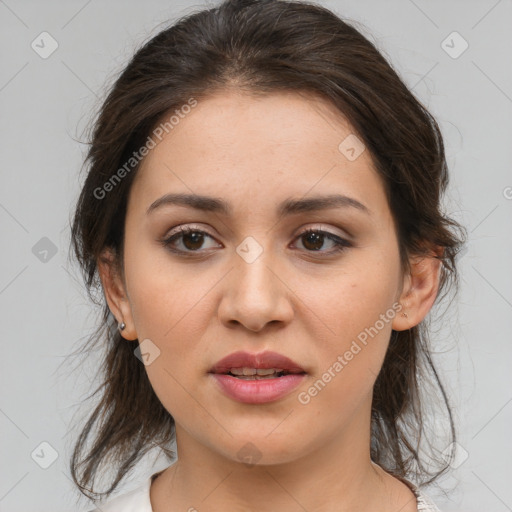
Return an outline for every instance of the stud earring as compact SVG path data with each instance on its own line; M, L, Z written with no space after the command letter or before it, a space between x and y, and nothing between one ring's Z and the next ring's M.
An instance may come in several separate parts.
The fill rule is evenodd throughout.
M401 314L402 317L407 318L408 318L408 316L406 312L404 310ZM401 304L400 302L401 306L404 306Z
M121 331L125 329L126 325L124 322L122 322L118 324L118 329Z

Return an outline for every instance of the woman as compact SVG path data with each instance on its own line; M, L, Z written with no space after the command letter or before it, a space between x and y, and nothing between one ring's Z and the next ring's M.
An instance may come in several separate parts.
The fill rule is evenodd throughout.
M441 212L440 201L448 180L442 137L436 121L412 94L374 46L356 30L327 9L309 3L260 0L228 0L216 7L187 16L149 41L135 56L115 83L97 118L87 161L90 166L76 209L73 227L73 246L89 289L102 285L104 321L90 342L104 344L106 351L101 399L79 437L71 462L72 477L85 496L108 498L131 467L152 447L161 448L173 463L133 491L100 506L103 511L161 512L174 510L387 511L438 510L417 487L433 480L449 467L454 428L448 401L430 358L426 317L449 283L457 285L455 257L463 241L462 227ZM448 435L436 449L429 442L427 406L444 409ZM104 493L93 486L103 462L115 468L114 480ZM429 384L436 389L427 405L423 396Z

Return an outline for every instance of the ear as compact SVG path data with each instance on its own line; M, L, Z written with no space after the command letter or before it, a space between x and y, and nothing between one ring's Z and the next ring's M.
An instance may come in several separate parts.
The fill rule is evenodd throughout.
M411 259L410 264L411 268L409 273L404 280L403 288L399 300L402 308L393 320L392 326L393 330L399 331L408 329L417 325L424 319L430 310L437 296L439 288L440 271L442 262L438 255L434 253L428 256L418 256Z
M128 340L137 340L137 335L135 328L130 303L126 291L124 280L121 275L118 264L116 261L115 254L112 249L106 248L100 255L97 262L98 266L98 270L107 302L110 310L115 317L118 323L123 322L127 325L121 332L122 337Z

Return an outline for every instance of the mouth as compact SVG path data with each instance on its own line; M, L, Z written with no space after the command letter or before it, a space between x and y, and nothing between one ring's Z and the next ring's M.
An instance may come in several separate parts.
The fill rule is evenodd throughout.
M245 404L262 405L283 399L291 394L306 378L307 372L299 365L284 355L268 351L256 354L240 351L231 354L217 362L209 371L218 390L231 399Z
M305 374L305 371L295 370L289 370L277 368L252 368L244 367L242 368L232 368L228 371L224 372L212 372L221 375L229 375L242 380L262 380L278 378L292 374Z
M229 375L241 380L259 380L281 378L288 375L306 374L306 371L299 365L289 358L281 354L275 352L267 351L255 354L243 351L239 351L231 354L220 360L210 369L209 373L221 375Z

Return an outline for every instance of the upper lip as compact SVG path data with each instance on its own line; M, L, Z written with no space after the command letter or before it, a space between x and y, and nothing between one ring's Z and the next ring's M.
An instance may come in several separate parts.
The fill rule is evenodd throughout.
M251 353L244 351L238 351L228 355L220 360L210 369L210 373L229 373L231 368L245 368L266 369L273 368L285 370L289 372L300 373L305 373L305 370L292 360L284 355L270 351L266 351L258 353Z

